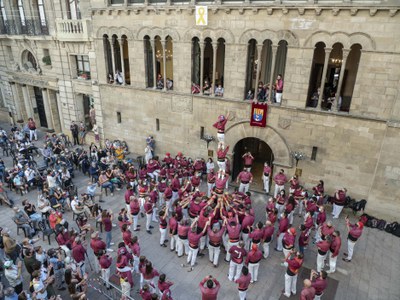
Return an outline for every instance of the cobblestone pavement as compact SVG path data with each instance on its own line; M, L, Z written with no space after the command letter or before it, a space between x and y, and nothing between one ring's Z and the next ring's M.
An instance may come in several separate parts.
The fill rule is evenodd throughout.
M400 239L390 234L373 229L365 228L362 236L355 248L355 254L351 263L342 262L343 252L347 252L346 231L344 217L347 212L343 211L341 219L333 220L334 225L342 232L342 247L336 273L329 275L340 282L334 299L376 299L395 300L400 299L400 288L398 274L400 267ZM139 231L138 235L141 247L141 252L149 258L160 273L166 273L168 279L176 283L171 287L173 298L177 300L200 299L198 284L203 277L210 274L219 280L221 284L219 299L239 299L236 285L228 280L227 276L229 264L223 261L224 255L222 250L218 269L214 268L208 259L208 253L203 257L197 259L198 264L190 274L181 264L186 262L186 257L179 258L167 248L159 247L159 237L158 224L154 223L153 235L147 234L145 230ZM271 254L269 259L262 260L259 273L259 281L248 289L247 299L279 299L284 285L284 277L285 269L280 265L283 258L283 253L273 251L274 241L271 245ZM124 190L115 192L113 197L103 195L102 207L109 208L116 212L125 206L123 198ZM0 226L10 228L13 236L16 236L16 227L11 218L13 214L12 210L6 206L0 206ZM264 209L267 198L265 194L253 193L252 197L256 213L256 220L265 221ZM311 244L305 252L305 259L304 266L316 269L316 247ZM78 187L78 192L85 191L89 178L76 171L74 182ZM23 197L9 191L10 195L19 205L24 197L36 203L37 191L32 191ZM113 227L114 251L122 237L118 227ZM101 295L93 289L89 290L89 299L106 299L105 295ZM135 275L135 287L131 294L134 299L141 299L138 294L139 278ZM72 213L66 212L66 217L70 224L76 225L72 218ZM301 219L297 215L294 222L297 227L300 223ZM145 227L145 218L140 218L138 223ZM62 292L63 299L69 299L68 293ZM40 242L45 248L49 248L47 241ZM10 167L10 159L5 157L6 164ZM89 257L93 262L93 253L89 250ZM302 283L298 281L298 293L300 292ZM52 236L51 245L56 246L56 242ZM0 122L4 129L10 127ZM207 190L204 183L200 190ZM116 250L112 254L115 263ZM96 274L90 272L90 276L95 278ZM22 241L22 232L17 238ZM332 208L327 207L328 215ZM353 222L354 218L350 213L350 217ZM39 137L44 135L40 132Z

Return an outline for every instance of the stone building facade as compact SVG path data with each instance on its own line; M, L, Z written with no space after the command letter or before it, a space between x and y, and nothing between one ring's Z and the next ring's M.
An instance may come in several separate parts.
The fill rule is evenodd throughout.
M217 142L205 143L202 134L217 136L212 125L220 114L230 113L226 139L235 174L239 167L241 150L254 148L260 159L272 162L275 172L283 167L290 176L296 169L296 164L291 155L295 150L307 155L297 166L302 171L301 180L308 188L323 178L328 193L346 186L351 197L368 199L368 210L387 218L398 216L400 210L397 204L400 193L400 164L396 155L400 142L400 103L398 87L400 76L400 6L394 1L264 1L200 2L196 5L207 6L207 26L196 26L195 2L114 0L68 1L24 1L26 15L38 19L37 32L13 32L5 25L12 20L21 23L19 1L3 0L4 10L1 41L0 73L3 104L17 121L33 115L45 128L68 132L71 121L87 121L90 107L95 110L97 125L102 138L127 140L132 152L143 154L146 136L153 135L157 143L156 154L181 151L192 158L215 156ZM249 91L256 92L260 81L266 86L272 87L278 74L283 74L284 83L282 104L269 104L266 129L249 125L251 105L244 99ZM193 83L202 90L207 84L224 87L223 98L213 95L191 94ZM33 7L41 2L45 5L46 27ZM334 104L330 108L326 106L329 95ZM51 57L51 65L46 65L46 56Z

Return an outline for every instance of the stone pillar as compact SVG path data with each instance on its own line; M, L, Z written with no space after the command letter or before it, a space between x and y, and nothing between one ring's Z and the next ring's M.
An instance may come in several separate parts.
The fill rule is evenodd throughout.
M17 89L16 88L15 82L10 82L10 84L12 92L15 105L17 118L17 122L19 120L23 120L23 116L20 104L20 101Z
M154 40L150 40L150 43L152 48L153 58L152 56L153 62L153 88L156 89L157 76L156 71L156 55L155 40L153 39Z
M200 88L201 94L203 90L203 86L204 70L204 42L200 41L199 43L200 51Z
M321 77L320 93L317 106L318 107L322 101L322 98L324 93L324 89L326 78L330 54L332 50L332 48L325 48L325 55L323 71L322 78Z
M112 63L113 73L112 75L114 80L114 84L116 84L115 76L116 72L115 65L115 52L114 54L115 49L114 46L115 42L114 38L111 37L111 51Z
M217 55L218 45L218 41L214 42L212 42L213 54L213 61L212 80L212 84L211 88L212 90L211 92L214 96L215 88L216 88L215 86L216 68Z
M271 69L269 85L270 84L269 90L269 94L268 98L271 103L273 102L272 96L274 94L272 93L273 89L272 90L274 79L274 75L276 60L276 55L278 47L278 45L272 45L271 62L272 62ZM282 105L282 100L281 103Z
M335 97L335 105L333 105L333 110L336 111L340 110L339 103L340 102L338 102L341 95L341 90L343 82L343 78L344 76L347 59L350 52L350 49L343 49L342 60L340 72L338 85L337 87L337 91Z
M65 132L65 125L62 111L62 103L60 97L59 91L57 91L55 92L56 98L57 106L60 122L61 132Z
M257 44L257 64L256 77L255 82L254 95L254 99L257 100L258 86L259 76L261 65L262 59L261 61L261 56L262 52L263 44ZM252 71L253 73L253 70ZM252 74L251 75L252 77Z
M119 39L120 47L121 64L121 69L123 70L121 70L123 77L122 75L123 81L123 83L121 84L125 85L125 73L124 56L123 46L124 44L124 39L122 37Z
M46 116L47 126L49 130L54 130L54 126L51 109L49 99L48 92L49 91L45 88L42 89L42 94L44 106Z
M27 87L24 83L22 86L22 89L23 95L25 106L25 107L28 119L29 118L34 118L34 114L32 104L29 98L29 92Z
M162 45L163 47L162 51L163 55L163 83L164 87L163 90L165 91L167 90L166 77L166 57L167 51L166 53L167 45L167 41L166 39L162 41Z

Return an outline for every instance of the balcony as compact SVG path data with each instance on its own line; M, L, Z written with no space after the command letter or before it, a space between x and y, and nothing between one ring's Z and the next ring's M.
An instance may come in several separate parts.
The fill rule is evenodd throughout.
M13 20L6 20L1 23L0 28L0 34L9 35L26 35L31 36L48 35L49 31L46 22L43 22L39 19L25 19L24 22L17 21Z
M89 41L91 34L91 23L90 19L69 20L63 19L56 19L57 35L57 40L63 41L70 42L68 41L76 42Z

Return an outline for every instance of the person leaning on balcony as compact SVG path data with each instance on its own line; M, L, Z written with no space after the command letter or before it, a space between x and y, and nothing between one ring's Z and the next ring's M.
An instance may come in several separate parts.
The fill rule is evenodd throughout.
M224 91L224 89L221 84L218 84L218 85L215 90L215 96L218 97L223 97Z
M276 103L281 104L283 88L284 84L281 74L278 74L277 77L275 84L276 92L276 98L275 96Z

